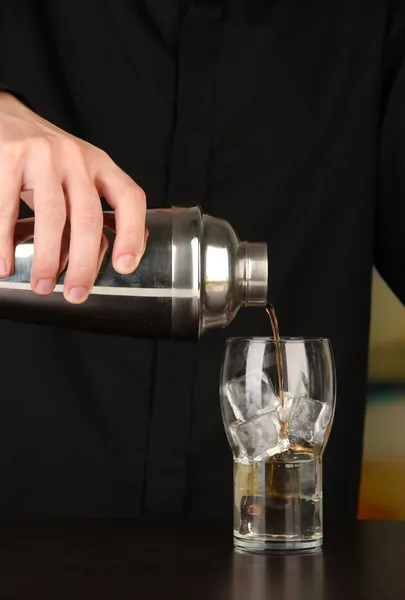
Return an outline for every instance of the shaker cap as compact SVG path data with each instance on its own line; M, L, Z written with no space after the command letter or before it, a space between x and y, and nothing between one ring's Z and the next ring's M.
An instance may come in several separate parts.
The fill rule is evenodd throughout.
M267 302L268 290L268 255L266 243L259 243L241 242L241 249L244 254L244 283L243 288L244 290L243 305L255 307L265 306Z

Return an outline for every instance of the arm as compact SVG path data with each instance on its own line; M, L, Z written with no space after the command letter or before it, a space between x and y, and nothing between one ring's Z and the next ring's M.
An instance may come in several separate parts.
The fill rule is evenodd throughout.
M113 252L113 265L119 273L128 273L134 270L141 257L144 247L146 201L142 189L102 150L73 135L72 119L53 124L54 107L63 105L67 109L59 112L68 116L71 98L69 88L63 98L53 60L53 37L59 33L49 20L52 3L20 1L0 3L0 80L6 82L0 88L0 277L8 276L13 267L13 255L14 229L21 197L35 212L35 254L31 282L33 289L39 294L50 293L56 283L64 230L70 228L69 265L65 280L65 297L72 302L81 302L87 298L96 277L103 225L101 195L116 212L116 239ZM47 81L47 85L38 85L38 81Z
M380 146L380 193L377 202L375 220L375 249L374 256L375 264L381 275L401 301L405 304L405 9L402 2L391 2L388 11L382 101L382 116Z

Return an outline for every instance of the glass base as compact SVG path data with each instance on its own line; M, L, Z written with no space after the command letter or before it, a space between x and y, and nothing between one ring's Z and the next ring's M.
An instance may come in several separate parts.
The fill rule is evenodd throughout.
M238 536L234 535L234 547L239 550L246 552L263 553L276 553L280 554L285 553L307 553L319 550L322 546L323 542L323 538L318 536L311 539L291 539L281 536L257 536L252 537L244 536Z

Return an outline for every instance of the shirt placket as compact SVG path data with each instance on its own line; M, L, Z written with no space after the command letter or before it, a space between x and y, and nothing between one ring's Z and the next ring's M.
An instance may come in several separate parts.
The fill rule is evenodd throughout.
M221 1L195 0L192 5L183 23L179 38L177 95L175 111L176 117L170 160L166 206L203 205L208 183L212 135L211 137L215 95L215 73L220 39L222 12ZM193 396L198 344L181 342L174 344L170 342L157 342L149 431L148 457L145 470L144 515L181 515L184 511L191 408Z

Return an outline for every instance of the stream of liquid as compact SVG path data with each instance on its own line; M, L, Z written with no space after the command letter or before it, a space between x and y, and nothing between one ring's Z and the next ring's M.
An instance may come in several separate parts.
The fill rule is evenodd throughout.
M274 340L275 347L276 361L277 373L281 406L284 407L284 397L283 374L283 366L280 337L278 322L275 310L272 304L268 303L266 306L266 312L269 318Z

